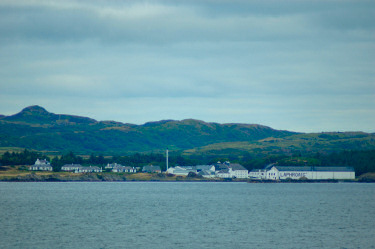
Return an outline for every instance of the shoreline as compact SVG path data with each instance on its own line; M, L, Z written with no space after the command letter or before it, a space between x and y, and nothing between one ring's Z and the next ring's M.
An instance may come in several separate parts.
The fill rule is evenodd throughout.
M18 167L11 167L3 167L0 171L0 182L235 182L258 183L330 183L351 182L356 183L371 182L375 182L375 173L366 173L352 180L338 180L334 179L316 180L302 179L294 180L290 179L286 180L267 180L263 179L235 178L204 178L200 176L189 177L185 176L180 176L162 173L144 173L140 172L136 173L116 173L112 172L84 173L61 172L43 171L32 171L21 169Z
M148 177L140 178L134 178L134 174L132 175L112 175L92 173L86 173L74 176L64 176L57 174L44 175L40 175L33 173L35 174L30 174L10 176L4 176L0 177L0 182L235 182L233 183L240 182L254 184L281 183L374 183L374 180L366 181L362 181L358 179L352 180L338 180L334 179L320 180L278 180L280 181L271 180L227 179L222 179L190 178L179 176L170 177L153 175L149 174Z

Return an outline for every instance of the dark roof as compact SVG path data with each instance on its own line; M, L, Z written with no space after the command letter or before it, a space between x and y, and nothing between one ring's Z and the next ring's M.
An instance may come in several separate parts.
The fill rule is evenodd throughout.
M144 166L142 170L144 172L150 172L161 171L161 170L160 166L146 165L148 166Z
M215 167L216 171L225 170L223 169L228 169L228 165L226 164L218 163L214 165L216 166Z
M350 172L354 171L353 167L339 166L275 166L276 169L280 171L326 171L345 172Z
M82 165L78 164L66 164L61 167L82 167Z
M215 165L198 165L196 166L195 166L198 171L209 170L210 170L211 167Z
M229 169L222 169L224 170L221 170L217 173L229 173Z
M273 163L270 164L266 165L264 169L268 170L272 168L272 167L276 165Z
M317 171L330 171L345 172L349 172L353 171L354 173L354 169L353 167L341 166L322 166L318 167L314 167L314 170Z
M254 169L249 172L263 172L266 170L262 169Z
M179 167L186 170L196 170L196 167L194 166L177 166Z
M248 170L245 168L241 165L236 163L234 164L231 163L229 166L231 168L233 169L231 170Z
M206 175L214 175L214 172L212 171L207 170L203 170L199 172L198 175L203 175L201 176Z
M112 167L120 166L120 167L124 165L122 165L117 163L113 163L111 164L107 164L107 166Z

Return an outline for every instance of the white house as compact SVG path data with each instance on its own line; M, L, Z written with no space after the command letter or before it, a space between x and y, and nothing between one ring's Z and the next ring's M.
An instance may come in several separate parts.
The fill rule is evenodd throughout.
M31 165L29 169L31 170L40 171L52 171L53 169L49 162L46 159L42 160L37 159L35 163L33 164L35 165Z
M75 170L75 173L95 173L93 172L97 173L102 172L102 169L96 166L83 167L83 166Z
M108 163L105 167L105 169L112 169L116 167L117 166L123 166L120 164L114 163L110 164Z
M133 167L128 166L124 166L117 164L115 164L117 165L112 168L112 172L116 172L117 173L121 172L130 173L135 173L138 171Z
M83 166L79 164L66 164L62 166L61 169L63 171L72 171L70 172L76 171Z

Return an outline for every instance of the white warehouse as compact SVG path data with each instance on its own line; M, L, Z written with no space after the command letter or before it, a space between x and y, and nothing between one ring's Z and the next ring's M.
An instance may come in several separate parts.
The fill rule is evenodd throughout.
M330 179L339 180L351 180L355 179L355 172L352 167L338 166L274 166L263 169L258 171L264 174L254 174L249 178L254 178L272 180L284 180L291 179L296 180L300 179L321 180L326 180ZM255 173L254 171L250 173Z
M265 178L273 180L278 180L295 179L306 178L312 180L320 180L335 179L339 180L350 179L355 179L355 173L353 167L332 167L302 166L274 166L269 170L268 170Z

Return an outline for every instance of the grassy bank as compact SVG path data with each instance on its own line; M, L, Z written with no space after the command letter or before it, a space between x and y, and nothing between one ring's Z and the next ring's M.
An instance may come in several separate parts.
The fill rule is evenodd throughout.
M224 182L225 181L243 182L260 183L273 182L275 181L259 180L237 179L210 179L198 177L189 177L158 173L115 173L111 172L91 173L56 172L42 171L29 171L27 166L2 166L0 169L0 181L30 181L28 182L37 181L54 182L83 181L92 181L96 182L109 181L161 181L165 182L182 181ZM358 177L357 179L348 181L349 182L375 182L375 173L367 173ZM338 180L329 180L313 181L308 179L304 181L297 180L283 181L280 182L338 182Z
M105 181L175 181L225 181L221 179L208 179L196 177L191 178L182 176L168 175L159 173L115 173L111 172L93 173L83 173L61 172L33 171L29 171L26 166L2 166L0 172L0 181L57 181L55 182L64 181L98 181L96 182Z

